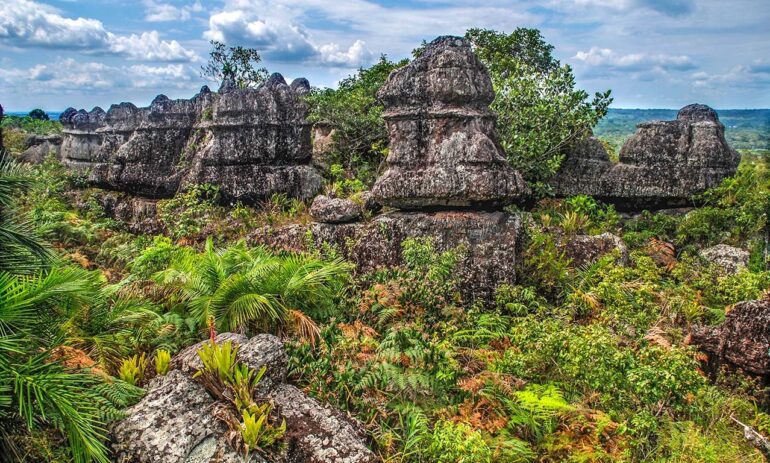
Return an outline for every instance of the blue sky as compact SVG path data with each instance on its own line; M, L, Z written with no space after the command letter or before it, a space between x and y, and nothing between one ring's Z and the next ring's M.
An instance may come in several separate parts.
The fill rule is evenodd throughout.
M461 34L472 26L508 31L518 27L537 27L556 48L558 59L574 67L579 86L591 92L612 88L616 107L654 107L677 108L696 101L720 108L770 108L770 0L592 0L498 1L474 0L382 0L242 0L206 1L139 0L128 2L109 0L5 0L0 10L0 103L9 111L39 107L57 111L68 106L91 108L128 100L144 106L159 92L173 98L190 97L205 83L198 72L205 61L211 39L258 48L270 72L280 72L288 79L305 76L316 86L332 86L359 67L369 65L383 52L393 59L405 57L422 41L446 34Z

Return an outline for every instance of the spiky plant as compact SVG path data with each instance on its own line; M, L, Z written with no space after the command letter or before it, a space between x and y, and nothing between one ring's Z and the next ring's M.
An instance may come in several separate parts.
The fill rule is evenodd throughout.
M156 282L179 291L186 310L190 312L201 330L206 326L209 319L213 319L219 331L278 332L292 331L301 336L317 337L318 330L313 320L327 316L334 311L336 298L349 272L349 265L339 260L327 262L305 255L276 255L263 248L248 249L242 242L223 249L216 249L209 238L202 253L182 256L175 260L168 269L155 275Z

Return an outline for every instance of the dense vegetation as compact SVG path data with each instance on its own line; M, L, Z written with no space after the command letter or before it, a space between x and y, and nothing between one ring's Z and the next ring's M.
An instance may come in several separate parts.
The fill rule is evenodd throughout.
M430 240L408 240L404 245L405 266L360 276L328 247L301 253L280 252L251 244L254 231L308 221L307 204L278 195L256 208L218 206L216 187L201 185L158 205L161 234L132 233L126 225L107 217L94 191L52 159L31 168L5 162L0 168L0 453L13 461L108 461L106 425L140 397L147 381L168 371L169 356L217 331L270 332L284 337L290 353L290 379L309 393L359 418L373 440L373 448L385 461L446 463L558 461L761 462L763 457L744 438L733 417L767 436L770 432L769 398L765 383L732 370L706 371L704 359L686 340L691 325L720 323L731 304L767 296L770 280L767 243L770 179L766 155L746 153L737 175L702 196L703 206L684 215L645 213L629 218L587 196L541 201L525 216L528 235L519 285L497 287L495 301L486 304L463 299L454 270L464 250L436 251ZM345 81L337 90L317 91L310 97L316 119L338 126L327 174L329 190L346 195L362 190L373 178L386 149L379 108L373 95L396 64L384 59ZM271 445L284 434L280 423L258 426L271 411L254 401L251 393L262 374L239 366L230 345L203 348L203 380L211 392L232 398L242 427L244 451ZM501 54L520 41L526 45L515 67L533 56L557 75L559 93L577 108L571 123L579 131L591 126L603 111L601 101L589 102L571 83L569 69L554 61L539 35L522 29L509 36L476 30L476 45ZM606 231L619 235L630 250L627 264L614 252L587 266L575 266L566 256L564 243L577 234L597 235ZM719 242L751 250L750 267L732 276L700 259L698 251ZM542 142L533 136L522 142L533 149L529 162L563 144L573 130L560 125ZM31 117L15 130L37 132Z

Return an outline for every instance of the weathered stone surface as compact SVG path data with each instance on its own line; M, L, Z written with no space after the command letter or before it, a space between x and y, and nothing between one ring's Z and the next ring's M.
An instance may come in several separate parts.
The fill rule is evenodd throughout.
M279 74L274 74L262 85L255 89L240 89L225 82L218 93L212 93L205 85L191 100L172 100L161 94L147 108L139 108L129 103L114 104L106 113L97 107L89 113L70 108L60 116L64 131L61 155L65 164L89 174L89 181L96 186L154 198L166 198L194 184L209 183L219 186L224 200L256 203L278 192L302 199L312 198L322 185L321 177L311 165L310 124L306 121L307 107L299 96L307 92L307 80L298 78L290 87Z
M721 244L702 250L699 255L706 260L716 265L726 273L731 274L738 273L741 269L745 269L748 265L750 256L749 252L742 249L722 244Z
M230 448L224 437L226 426L216 418L214 412L215 402L201 385L180 371L175 370L162 377L155 378L147 388L147 393L140 402L126 410L126 418L118 422L112 429L116 463L188 463L194 461L212 463L223 461L237 462L241 460L236 451Z
M441 211L427 213L417 212L395 212L381 215L366 223L340 224L313 223L310 227L317 246L326 243L335 245L346 257L356 263L358 272L369 272L379 268L403 265L402 244L406 238L431 238L438 252L462 247L464 256L458 264L457 274L464 294L470 299L490 300L496 287L503 283L515 284L518 261L523 243L523 228L519 217L501 212Z
M390 141L387 169L371 190L380 204L403 209L423 209L469 207L495 208L521 199L528 191L522 177L506 162L495 131L495 116L488 106L494 98L492 83L484 66L471 50L470 43L465 39L447 36L437 38L426 47L422 55L404 67L392 72L378 94L385 107L384 118L387 125Z
M726 364L740 368L748 373L766 376L770 374L770 300L765 300L746 301L736 304L727 314L723 323L716 327L696 327L691 334L691 342L710 355L710 362L716 366Z
M618 264L625 265L628 260L628 251L627 247L621 238L611 233L604 233L599 235L578 235L571 238L565 244L564 249L566 256L572 260L572 265L576 267L582 267L594 263L601 257L617 250L618 254Z
M52 135L33 135L27 138L26 143L26 149L20 155L19 159L24 162L36 164L42 163L52 153L56 158L60 158L60 149L62 142L62 137L58 134Z
M319 195L314 200L309 211L312 217L318 222L331 223L342 223L351 222L360 219L362 215L362 207L350 199L338 198L333 198L323 195Z
M724 127L719 121L715 111L704 105L690 105L681 109L676 120L644 122L638 125L636 133L628 139L621 149L618 164L612 163L602 145L595 138L590 138L567 156L559 172L551 182L558 196L588 194L615 205L620 210L658 209L692 205L692 196L719 185L724 178L734 175L740 158L739 154L728 145L724 136Z
M126 411L127 416L112 427L113 446L117 463L231 463L242 462L243 458L227 442L227 426L215 417L226 405L215 400L191 375L201 366L197 353L200 343L181 351L172 361L172 370L168 375L154 379L147 388L147 393L141 401ZM259 335L249 339L240 334L224 333L217 336L217 342L230 341L239 346L238 360L256 369L267 366L267 370L256 392L258 396L272 402L276 411L286 419L287 429L284 448L270 457L270 463L373 463L379 460L366 446L366 440L360 426L354 420L321 404L285 382L288 358L279 339L271 335ZM261 462L265 461L253 452L251 461Z
M336 130L329 124L317 123L313 125L312 134L312 160L314 165L322 169L329 167L329 162L327 158L333 147L333 138Z

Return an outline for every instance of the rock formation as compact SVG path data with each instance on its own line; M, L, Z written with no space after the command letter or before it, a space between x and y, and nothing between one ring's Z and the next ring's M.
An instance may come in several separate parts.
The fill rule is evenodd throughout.
M519 173L508 164L497 141L495 130L495 116L488 107L494 96L491 81L484 66L473 53L467 40L456 37L440 37L429 44L421 56L406 66L391 73L378 95L385 107L384 117L389 130L390 146L386 172L376 181L370 197L363 201L377 203L403 210L384 214L364 223L330 224L331 220L321 220L310 227L315 245L332 244L345 256L357 264L358 272L368 272L378 268L403 264L402 243L409 238L431 239L437 251L461 248L463 257L456 270L462 290L467 298L489 300L500 283L514 283L523 234L521 221L518 217L499 211L503 206L522 199L528 190ZM291 243L299 234L294 230L280 235L282 244Z
M202 366L196 352L202 345L198 344L181 351L172 361L172 369L167 375L154 378L147 388L147 393L140 402L126 410L126 417L112 426L113 446L116 463L237 463L245 460L228 444L228 427L217 417L218 409L226 405L216 401L191 375ZM217 342L230 341L240 346L237 360L257 370L266 365L266 372L257 388L256 395L272 402L275 408L286 421L285 446L270 456L270 463L374 463L378 458L367 448L361 426L341 413L324 406L295 387L285 383L288 358L279 340L271 335L259 335L249 339L241 335L225 333L217 336ZM264 462L254 451L251 461Z
M32 135L27 138L25 150L19 155L19 159L24 162L36 164L41 163L52 153L57 159L60 158L60 149L62 141L61 135L57 134L51 135Z
M702 258L718 267L725 273L730 274L734 274L748 267L750 255L748 251L728 245L720 244L703 250L699 253Z
M59 117L65 129L60 153L65 164L88 174L89 181L92 185L152 198L166 198L194 184L209 183L219 186L224 200L255 203L277 192L303 199L310 199L321 188L321 177L311 165L310 124L306 121L307 107L299 97L310 89L306 79L296 79L290 87L279 74L273 74L264 84L255 89L240 89L225 83L217 94L204 87L191 100L171 100L161 94L147 108L138 108L129 102L114 105L105 113L100 107L88 112L69 108Z
M714 367L724 364L739 368L748 373L765 376L770 375L770 300L765 300L746 301L736 304L727 314L722 324L716 327L696 327L691 334L691 342L710 355L709 362Z
M495 116L488 106L494 98L492 82L484 66L472 51L468 41L460 37L438 37L426 47L422 55L406 66L392 72L378 94L385 107L384 117L390 140L386 171L377 181L373 189L374 196L383 205L404 209L475 207L493 208L520 200L528 191L520 174L508 164L498 143L495 128Z
M627 247L621 238L614 234L606 232L599 235L576 235L565 241L563 247L566 256L571 260L571 266L578 268L592 264L605 255L617 251L618 255L617 264L624 265L628 263L629 252Z
M319 195L314 200L309 211L312 217L318 222L331 223L340 223L351 222L361 218L363 213L362 206L349 199L337 198L333 198L323 195Z
M737 152L728 146L724 136L724 126L720 123L715 111L704 105L694 104L681 108L675 121L652 121L639 124L636 133L627 140L621 149L618 163L611 162L605 149L597 139L591 137L568 155L552 183L556 194L563 197L580 194L586 194L616 205L619 210L636 210L678 207L692 205L692 196L719 185L724 178L734 175L740 158Z

